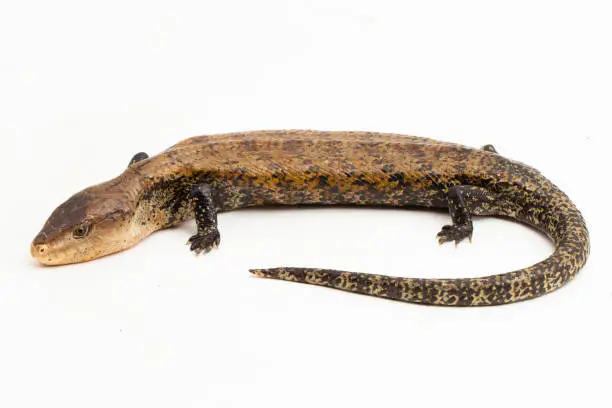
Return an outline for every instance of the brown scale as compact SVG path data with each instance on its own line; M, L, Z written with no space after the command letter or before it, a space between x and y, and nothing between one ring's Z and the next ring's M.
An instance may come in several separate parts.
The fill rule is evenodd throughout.
M417 303L443 305L496 305L529 299L553 291L572 279L585 262L589 251L589 236L582 216L566 195L536 170L497 154L491 145L477 149L420 137L361 132L328 132L291 130L236 133L189 138L152 158L140 154L120 177L76 194L53 213L32 245L32 255L44 265L57 265L87 261L129 248L153 232L196 217L199 232L190 239L194 251L207 251L220 242L215 213L253 206L310 204L321 205L349 204L400 207L449 208L453 223L443 227L437 238L442 242L462 240L472 235L471 215L493 215L509 217L539 229L555 241L556 249L550 257L530 267L504 274L468 279L417 279L312 268L280 268L251 270L256 276L321 285L358 293Z

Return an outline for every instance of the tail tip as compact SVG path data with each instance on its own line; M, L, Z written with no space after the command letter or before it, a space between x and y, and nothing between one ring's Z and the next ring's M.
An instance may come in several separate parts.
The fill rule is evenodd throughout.
M268 268L264 269L249 269L249 272L257 277L264 278L269 278L278 279L280 274L284 269L285 268Z
M249 269L249 272L257 277L262 278L273 278L278 274L276 269Z
M263 278L267 277L262 269L249 269L249 273L250 273L257 277Z

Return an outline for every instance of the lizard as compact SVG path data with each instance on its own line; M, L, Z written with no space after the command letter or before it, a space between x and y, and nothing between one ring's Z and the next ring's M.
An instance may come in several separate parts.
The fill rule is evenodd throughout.
M269 130L198 136L187 139L151 158L145 153L137 153L122 174L111 180L88 188L74 195L53 212L31 244L31 255L42 265L64 265L89 261L130 248L154 232L195 218L197 231L187 242L196 254L208 252L221 243L216 214L248 207L283 205L353 205L413 208L448 209L452 221L437 234L438 243L457 242L473 237L473 216L502 216L533 227L548 236L555 244L554 252L547 259L522 269L490 276L456 279L423 279L305 267L283 267L250 270L255 276L318 285L357 293L413 303L452 306L500 305L534 298L556 290L574 278L586 261L590 250L589 235L582 215L566 194L534 168L500 155L492 145L476 148L421 137L369 132L296 130Z

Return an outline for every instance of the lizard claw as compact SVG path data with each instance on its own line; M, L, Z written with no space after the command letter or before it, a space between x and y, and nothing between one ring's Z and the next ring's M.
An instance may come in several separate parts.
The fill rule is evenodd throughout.
M191 245L189 249L197 255L209 253L213 248L217 248L220 243L220 236L219 231L215 229L205 234L199 235L201 234L192 235L186 244Z
M469 238L471 243L472 234L472 230L471 225L445 225L437 235L438 242L440 245L450 241L454 241L456 246L465 238Z

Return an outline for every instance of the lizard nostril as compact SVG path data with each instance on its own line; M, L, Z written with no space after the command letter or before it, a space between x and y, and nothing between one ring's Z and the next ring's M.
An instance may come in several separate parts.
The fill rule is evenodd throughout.
M49 249L48 245L42 244L33 244L31 250L32 256L35 258L39 259L42 257L47 255L49 251Z

